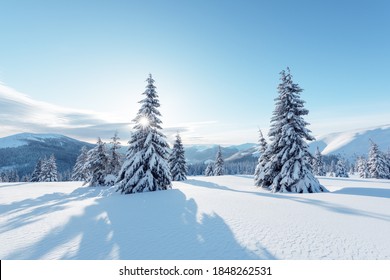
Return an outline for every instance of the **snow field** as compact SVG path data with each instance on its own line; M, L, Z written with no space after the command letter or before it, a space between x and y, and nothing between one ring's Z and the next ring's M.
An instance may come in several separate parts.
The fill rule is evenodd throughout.
M309 194L273 194L253 186L253 176L228 176L206 177L198 176L183 182L173 182L173 190L125 195L117 194L113 188L101 187L97 188L81 187L82 182L50 183L0 183L0 259L6 259L390 259L390 180L318 177L320 181L330 192Z

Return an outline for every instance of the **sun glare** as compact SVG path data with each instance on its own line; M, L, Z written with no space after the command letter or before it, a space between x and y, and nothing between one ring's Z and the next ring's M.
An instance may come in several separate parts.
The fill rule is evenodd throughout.
M149 119L146 117L141 117L139 121L140 124L144 127L148 126L149 124Z

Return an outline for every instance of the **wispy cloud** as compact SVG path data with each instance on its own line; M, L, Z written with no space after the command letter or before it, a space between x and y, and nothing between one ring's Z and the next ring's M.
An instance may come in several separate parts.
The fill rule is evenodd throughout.
M57 133L62 134L82 140L91 142L95 142L98 137L108 140L117 131L122 140L125 144L130 137L131 130L133 125L130 120L127 122L121 122L113 119L104 114L83 110L77 110L35 100L25 94L21 93L6 85L0 83L0 123L2 128L0 131L0 137L22 132L43 133ZM174 136L177 132L184 133L190 130L188 125L178 126L165 128L164 132L167 136L169 140L173 140Z
M57 133L78 139L94 143L99 136L107 142L114 134L117 131L121 140L122 144L126 144L130 137L133 124L130 119L126 120L116 118L107 114L84 110L77 110L35 100L29 96L18 91L6 85L0 83L0 137L23 132L40 133ZM212 121L190 122L175 124L164 126L164 132L167 137L169 143L173 143L176 133L180 133L185 144L219 144L224 145L242 143L250 141L256 141L257 134L255 126L248 127L243 125L235 126L229 123L222 123L218 120L210 120ZM133 112L135 117L136 112Z
M5 85L0 83L0 121L2 128L0 132L0 136L6 136L15 133L25 132L44 133L58 133L88 141L94 141L97 137L108 138L112 137L115 131L122 132L124 137L130 134L130 123L110 121L106 115L88 111L66 108L45 102L38 101Z

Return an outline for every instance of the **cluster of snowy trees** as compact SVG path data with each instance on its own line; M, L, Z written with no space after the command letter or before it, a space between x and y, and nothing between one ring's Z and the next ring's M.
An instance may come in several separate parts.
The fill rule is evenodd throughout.
M312 167L315 175L319 176L323 176L327 175L331 177L348 177L356 173L362 178L390 179L390 150L386 153L379 150L378 145L371 140L370 150L369 148L368 158L361 156L356 159L355 163L351 163L340 155L333 157L329 164L325 164L322 156L318 148L312 161Z
M330 160L330 164L326 164L320 151L319 152L319 150L318 146L315 154L311 161L311 163L314 175L319 176L326 176L328 172L330 177L345 177L345 178L349 177L348 173L349 168L348 169L349 164L347 160L340 156L336 157L335 156L335 160ZM352 171L353 173L353 168Z
M20 178L16 170L12 169L10 170L4 170L0 172L0 182L19 182L20 180Z
M215 161L213 162L208 163L208 164L204 172L204 175L207 176L221 176L225 174L224 160L222 154L221 148L222 147L218 146L218 150L216 156Z
M112 138L109 149L106 144L99 137L96 146L88 151L86 147L82 147L81 152L77 159L72 172L72 181L84 181L84 184L88 184L91 186L110 186L114 185L117 175L118 177L122 162L121 156L119 152L120 144L117 132Z
M56 159L53 153L49 158L44 157L44 158L39 159L30 178L29 182L57 182L58 180L58 174L56 160Z
M371 143L368 155L368 159L361 157L358 158L355 165L355 169L358 173L361 178L389 179L390 179L390 150L386 153L380 151L378 145L371 140Z
M142 94L146 97L140 101L141 106L134 120L134 125L128 149L124 159L123 160L118 152L120 145L116 134L112 139L111 146L108 150L106 145L99 139L95 147L89 151L83 148L77 160L73 170L72 180L81 180L90 186L117 186L117 190L124 194L128 194L142 192L164 190L171 188L171 180L179 181L186 180L187 172L187 167L184 152L184 148L179 134L177 134L175 142L171 151L166 140L166 136L162 132L160 114L158 107L160 106L153 77L149 75L145 92Z
M259 147L260 155L257 167L255 173L255 185L276 192L322 192L326 190L314 176L312 165L310 163L312 156L308 150L308 146L305 140L311 141L315 138L309 134L312 132L305 127L309 124L302 118L309 113L304 107L304 101L299 98L302 91L298 84L293 83L291 73L287 67L287 71L281 71L281 82L278 87L278 96L275 100L275 108L271 122L269 134L270 144L264 142L260 133Z

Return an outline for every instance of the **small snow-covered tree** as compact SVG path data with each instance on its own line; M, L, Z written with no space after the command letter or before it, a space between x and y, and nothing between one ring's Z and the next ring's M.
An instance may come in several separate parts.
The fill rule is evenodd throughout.
M371 144L369 152L368 163L367 162L369 175L372 178L381 179L388 178L389 174L388 166L384 156L382 152L379 149L377 144L372 141L371 140Z
M112 136L112 141L110 142L111 146L109 150L109 158L108 173L114 175L115 177L118 175L121 168L121 159L120 155L118 151L119 150L121 146L120 145L119 138L117 133L116 131L113 137Z
M326 190L314 176L312 168L309 162L311 156L308 150L308 145L305 140L311 141L315 138L309 134L312 132L305 127L309 124L302 117L308 114L308 110L304 108L304 101L300 99L301 88L292 81L292 75L287 67L287 72L283 70L281 73L281 82L278 87L279 94L275 101L275 108L271 122L271 127L269 133L269 137L271 141L265 153L269 159L260 175L259 185L265 188L269 188L274 192L295 192L299 193L314 192L322 192Z
M214 176L220 176L224 175L224 161L222 155L221 148L222 147L218 146L218 149L214 165Z
M359 177L362 178L368 178L369 176L368 170L367 163L366 159L364 157L360 157L357 159L356 168L357 172L359 173Z
M106 151L105 142L104 144L99 136L96 146L92 149L88 151L87 156L86 168L91 175L87 178L89 186L106 186L106 180L108 160L108 156Z
M214 163L210 162L210 164L209 162L205 170L205 176L214 176Z
M117 178L118 191L124 194L163 190L171 189L171 176L167 159L169 155L169 147L165 136L162 132L162 122L159 118L161 115L158 109L160 105L153 78L149 75L145 92L144 91L145 98L140 101L141 106L135 119L134 118L135 125L129 143L129 147L127 152L125 161Z
M254 179L255 183L255 186L261 186L264 179L260 174L264 175L263 171L266 164L268 160L267 159L266 153L267 147L267 143L263 136L262 132L259 128L259 133L258 148L259 156L257 165L255 169Z
M349 177L348 174L345 161L343 160L345 159L340 158L337 163L336 166L335 177L342 177L347 178Z
M187 179L186 176L188 171L185 158L185 153L181 138L179 134L176 135L176 139L175 141L170 155L168 161L173 182L174 181L183 181Z
M73 168L71 179L73 181L88 181L89 176L90 178L90 173L86 165L86 164L88 160L88 150L86 146L83 146L81 149L80 154L77 158L76 162Z
M334 177L335 176L336 168L336 164L335 160L332 160L329 167L329 175L330 177Z
M42 171L42 166L43 160L41 159L40 158L35 166L33 173L32 172L30 181L33 182L39 182L41 173Z
M318 147L317 147L315 155L313 159L313 169L314 175L321 176L326 176L326 173L324 164L323 160L322 155Z
M44 158L46 159L42 162L41 172L39 177L39 181L42 182L57 182L58 180L58 175L56 161L54 154L52 154L48 159Z

